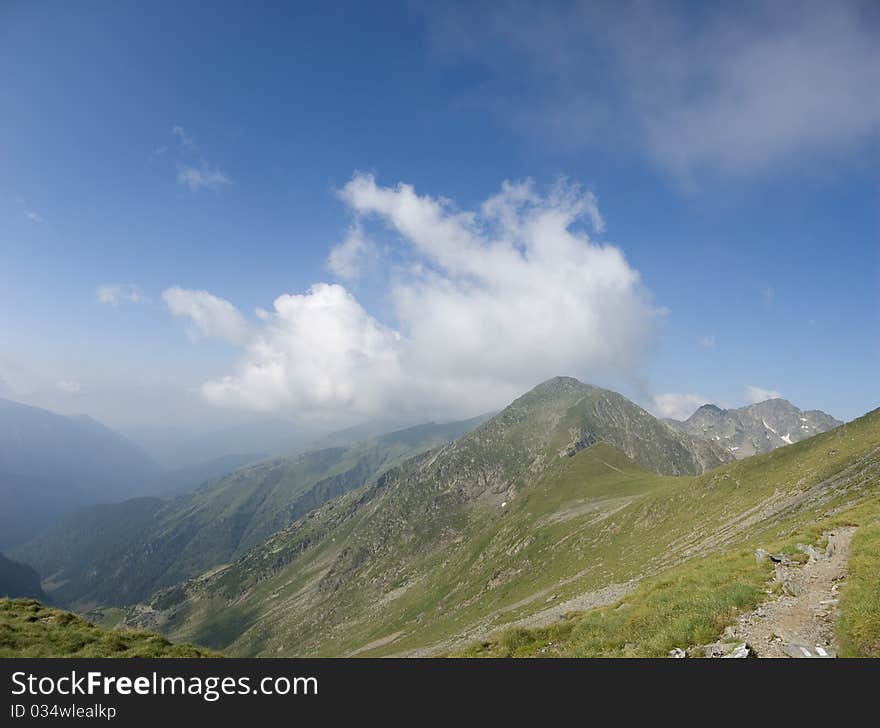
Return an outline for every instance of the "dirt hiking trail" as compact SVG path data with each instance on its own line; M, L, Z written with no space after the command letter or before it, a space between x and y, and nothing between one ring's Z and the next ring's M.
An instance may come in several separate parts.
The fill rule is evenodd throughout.
M782 595L741 616L735 626L726 630L725 637L747 643L760 658L821 658L836 657L834 627L837 617L838 588L845 576L854 528L843 527L823 534L828 543L824 551L810 546L799 547L809 557L807 563L802 565L769 554L765 556L776 562L776 581L782 585Z

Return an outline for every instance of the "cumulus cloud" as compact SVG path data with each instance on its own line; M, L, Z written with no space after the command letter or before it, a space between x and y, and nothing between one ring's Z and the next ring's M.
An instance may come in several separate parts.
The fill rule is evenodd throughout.
M709 402L707 398L699 394L687 393L667 393L654 396L650 409L657 417L685 420L701 406Z
M745 389L745 397L748 402L753 404L772 399L782 398L783 395L779 392L774 390L766 389L752 385L747 385Z
M101 304L117 306L123 303L141 303L146 300L139 286L132 284L126 284L114 283L100 285L96 290L96 299Z
M543 379L565 372L590 379L607 373L633 373L652 344L658 310L652 306L636 270L629 265L619 247L595 242L587 231L603 229L594 196L563 180L541 195L530 181L506 184L475 211L459 211L449 201L419 194L409 184L381 187L371 175L357 174L339 193L360 224L376 223L402 245L406 262L391 275L388 292L395 313L393 325L375 318L342 286L319 283L303 294L279 295L271 312L258 312L263 324L247 338L240 324L229 338L245 345L239 371L204 385L205 396L218 404L264 410L284 408L301 412L354 412L365 415L416 410L424 415L463 414L497 407ZM194 294L199 301L221 302L209 293L173 289L164 296L175 313L199 320L192 314ZM222 301L225 315L243 320L231 304Z
M232 303L203 290L189 290L174 286L162 292L162 296L169 309L175 316L187 318L191 321L190 335L196 338L200 336L219 339L235 344L246 344L251 338L250 328L244 317Z
M880 18L870 2L741 2L734 10L719 2L696 14L688 3L603 3L585 0L566 3L424 4L434 46L450 58L476 60L488 70L481 77L481 94L505 121L567 144L607 144L613 137L629 148L634 140L653 159L677 176L688 177L704 168L734 174L755 173L809 154L833 153L880 137L880 50Z
M389 398L405 394L406 382L401 362L402 348L399 334L378 322L341 285L315 284L307 293L299 295L284 294L275 299L273 313L262 312L264 327L247 347L245 361L239 374L204 384L203 390L208 399L217 403L259 410L291 409L315 412L341 410L357 414L376 414L389 405Z
M361 275L364 265L374 252L372 244L366 238L361 225L354 225L349 230L344 240L332 248L327 261L327 268L331 273L344 280L355 280Z

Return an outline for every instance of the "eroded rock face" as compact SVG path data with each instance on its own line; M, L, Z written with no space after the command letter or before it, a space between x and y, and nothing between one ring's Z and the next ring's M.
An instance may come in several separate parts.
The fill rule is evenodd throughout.
M776 448L797 442L834 428L844 423L819 410L802 411L784 399L772 399L737 409L723 409L711 404L701 406L691 417L684 421L667 420L668 424L693 436L701 437L718 444L730 452L738 459L768 452Z

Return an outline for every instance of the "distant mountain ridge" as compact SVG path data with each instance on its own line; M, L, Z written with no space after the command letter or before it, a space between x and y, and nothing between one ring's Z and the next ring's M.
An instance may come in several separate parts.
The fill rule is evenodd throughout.
M703 405L685 421L665 420L672 426L695 437L701 437L717 443L728 450L738 459L768 452L776 448L795 443L844 424L831 416L819 410L802 411L785 399L776 398L735 409L723 409L713 404Z
M145 485L158 477L162 471L160 466L134 443L87 416L65 416L0 398L0 549L21 542L62 514L92 503L120 500L138 494Z

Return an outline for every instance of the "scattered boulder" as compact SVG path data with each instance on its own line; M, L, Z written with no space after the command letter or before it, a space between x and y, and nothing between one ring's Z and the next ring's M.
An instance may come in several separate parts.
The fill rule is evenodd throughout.
M747 643L743 642L735 646L731 651L724 655L722 655L722 658L742 659L745 658L754 658L758 656L751 647Z
M669 658L678 659L688 658L688 653L684 650L680 648L676 647L669 651L668 656Z
M835 658L836 654L835 650L829 646L821 645L810 645L801 643L791 642L783 645L782 650L787 656L797 659L808 659L815 658L824 659Z
M796 549L802 553L806 554L808 556L809 560L814 562L826 557L826 552L821 551L813 546L800 543L796 544Z
M773 563L785 565L789 565L793 562L787 554L781 553L774 554L764 549L756 549L755 554L757 563L765 563L768 559Z
M719 641L704 646L703 651L705 657L712 658L731 658L736 659L757 657L757 655L751 646L744 642L729 642Z
M796 597L802 595L804 590L802 586L787 578L780 579L782 585L783 593L787 595Z

